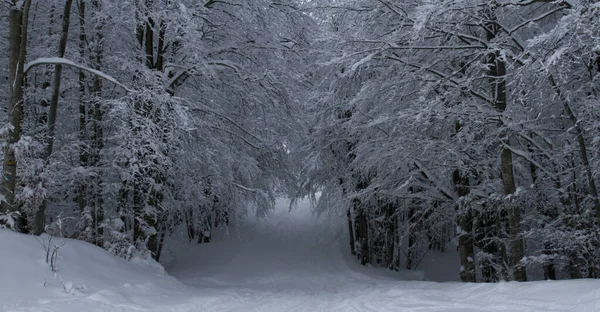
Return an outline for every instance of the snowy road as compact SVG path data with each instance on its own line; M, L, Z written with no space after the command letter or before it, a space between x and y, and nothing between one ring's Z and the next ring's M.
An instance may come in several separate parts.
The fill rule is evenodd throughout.
M600 283L596 281L545 282L521 284L515 283L484 284L440 283L406 280L418 278L418 273L396 273L385 270L362 267L348 257L343 230L331 224L345 224L312 217L307 203L301 203L297 209L288 214L286 203L280 202L275 213L264 222L255 221L241 227L237 232L224 237L218 237L214 243L200 246L191 250L168 267L169 273L184 283L214 297L210 302L202 306L203 311L462 311L600 311Z
M288 311L326 312L333 311L455 311L459 312L480 311L553 311L600 312L600 280L584 280L548 282L484 284L443 283L415 281L419 274L408 272L395 273L385 270L361 266L348 255L346 239L342 229L331 224L344 224L344 222L312 218L306 202L289 214L285 203L279 203L276 213L264 221L246 222L227 234L217 232L212 243L203 245L170 243L165 256L167 270L174 278L145 263L128 262L114 257L100 248L76 240L65 240L65 246L61 248L60 271L52 273L43 259L43 252L33 237L0 230L0 311L13 312L146 311L201 312L238 311L242 312L259 311L273 312Z

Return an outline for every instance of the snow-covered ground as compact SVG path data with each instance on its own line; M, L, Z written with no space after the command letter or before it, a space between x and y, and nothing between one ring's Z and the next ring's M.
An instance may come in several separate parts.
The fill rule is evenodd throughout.
M286 203L282 201L274 214L264 221L245 222L228 233L216 233L212 243L200 245L179 244L170 240L165 256L166 274L160 267L144 261L128 262L113 257L101 249L79 241L67 240L60 251L59 270L55 275L44 261L45 254L35 238L0 230L0 311L312 311L589 311L600 311L600 281L591 280L521 283L475 284L425 282L421 278L448 280L459 272L443 268L456 267L443 262L455 261L454 257L428 259L423 265L427 270L424 275L417 272L394 272L360 266L348 256L343 229L332 224L344 224L325 218L314 220L305 202L289 214Z

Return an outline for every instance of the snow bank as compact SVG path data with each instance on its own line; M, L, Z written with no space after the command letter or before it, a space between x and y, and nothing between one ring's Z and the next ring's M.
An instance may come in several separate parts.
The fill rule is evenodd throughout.
M52 272L50 265L46 263L44 250L35 237L16 233L0 229L0 311L136 311L161 310L156 307L176 304L183 301L178 291L187 291L186 287L165 273L161 265L144 261L128 262L113 256L104 250L88 243L74 240L54 238L53 243L57 245L64 243L58 253L57 272ZM47 243L49 236L43 236L39 240Z

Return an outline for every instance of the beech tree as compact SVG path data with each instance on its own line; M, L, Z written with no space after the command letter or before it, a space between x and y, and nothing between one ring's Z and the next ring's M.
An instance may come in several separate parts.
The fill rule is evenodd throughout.
M29 14L31 6L31 0L23 1L14 0L9 2L9 34L8 38L9 56L9 74L8 78L9 96L6 112L8 113L8 126L4 127L2 131L7 137L3 152L3 167L0 211L4 216L1 221L21 232L26 232L26 217L19 207L15 199L17 179L18 152L18 144L21 138L21 120L23 112L23 88L25 83L24 66L27 53L27 45Z

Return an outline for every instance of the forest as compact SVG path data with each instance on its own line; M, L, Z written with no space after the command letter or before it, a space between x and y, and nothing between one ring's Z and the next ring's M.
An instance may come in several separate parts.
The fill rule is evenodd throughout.
M209 244L214 230L228 227L251 215L268 216L280 196L296 200L311 198L315 214L344 214L345 240L357 263L399 271L415 269L428 252L458 250L462 282L528 281L600 277L600 200L597 180L600 176L600 97L600 1L594 0L29 0L0 0L0 132L2 168L0 227L34 235L46 234L86 241L126 260L141 254L160 262L165 240L183 231L187 242Z

